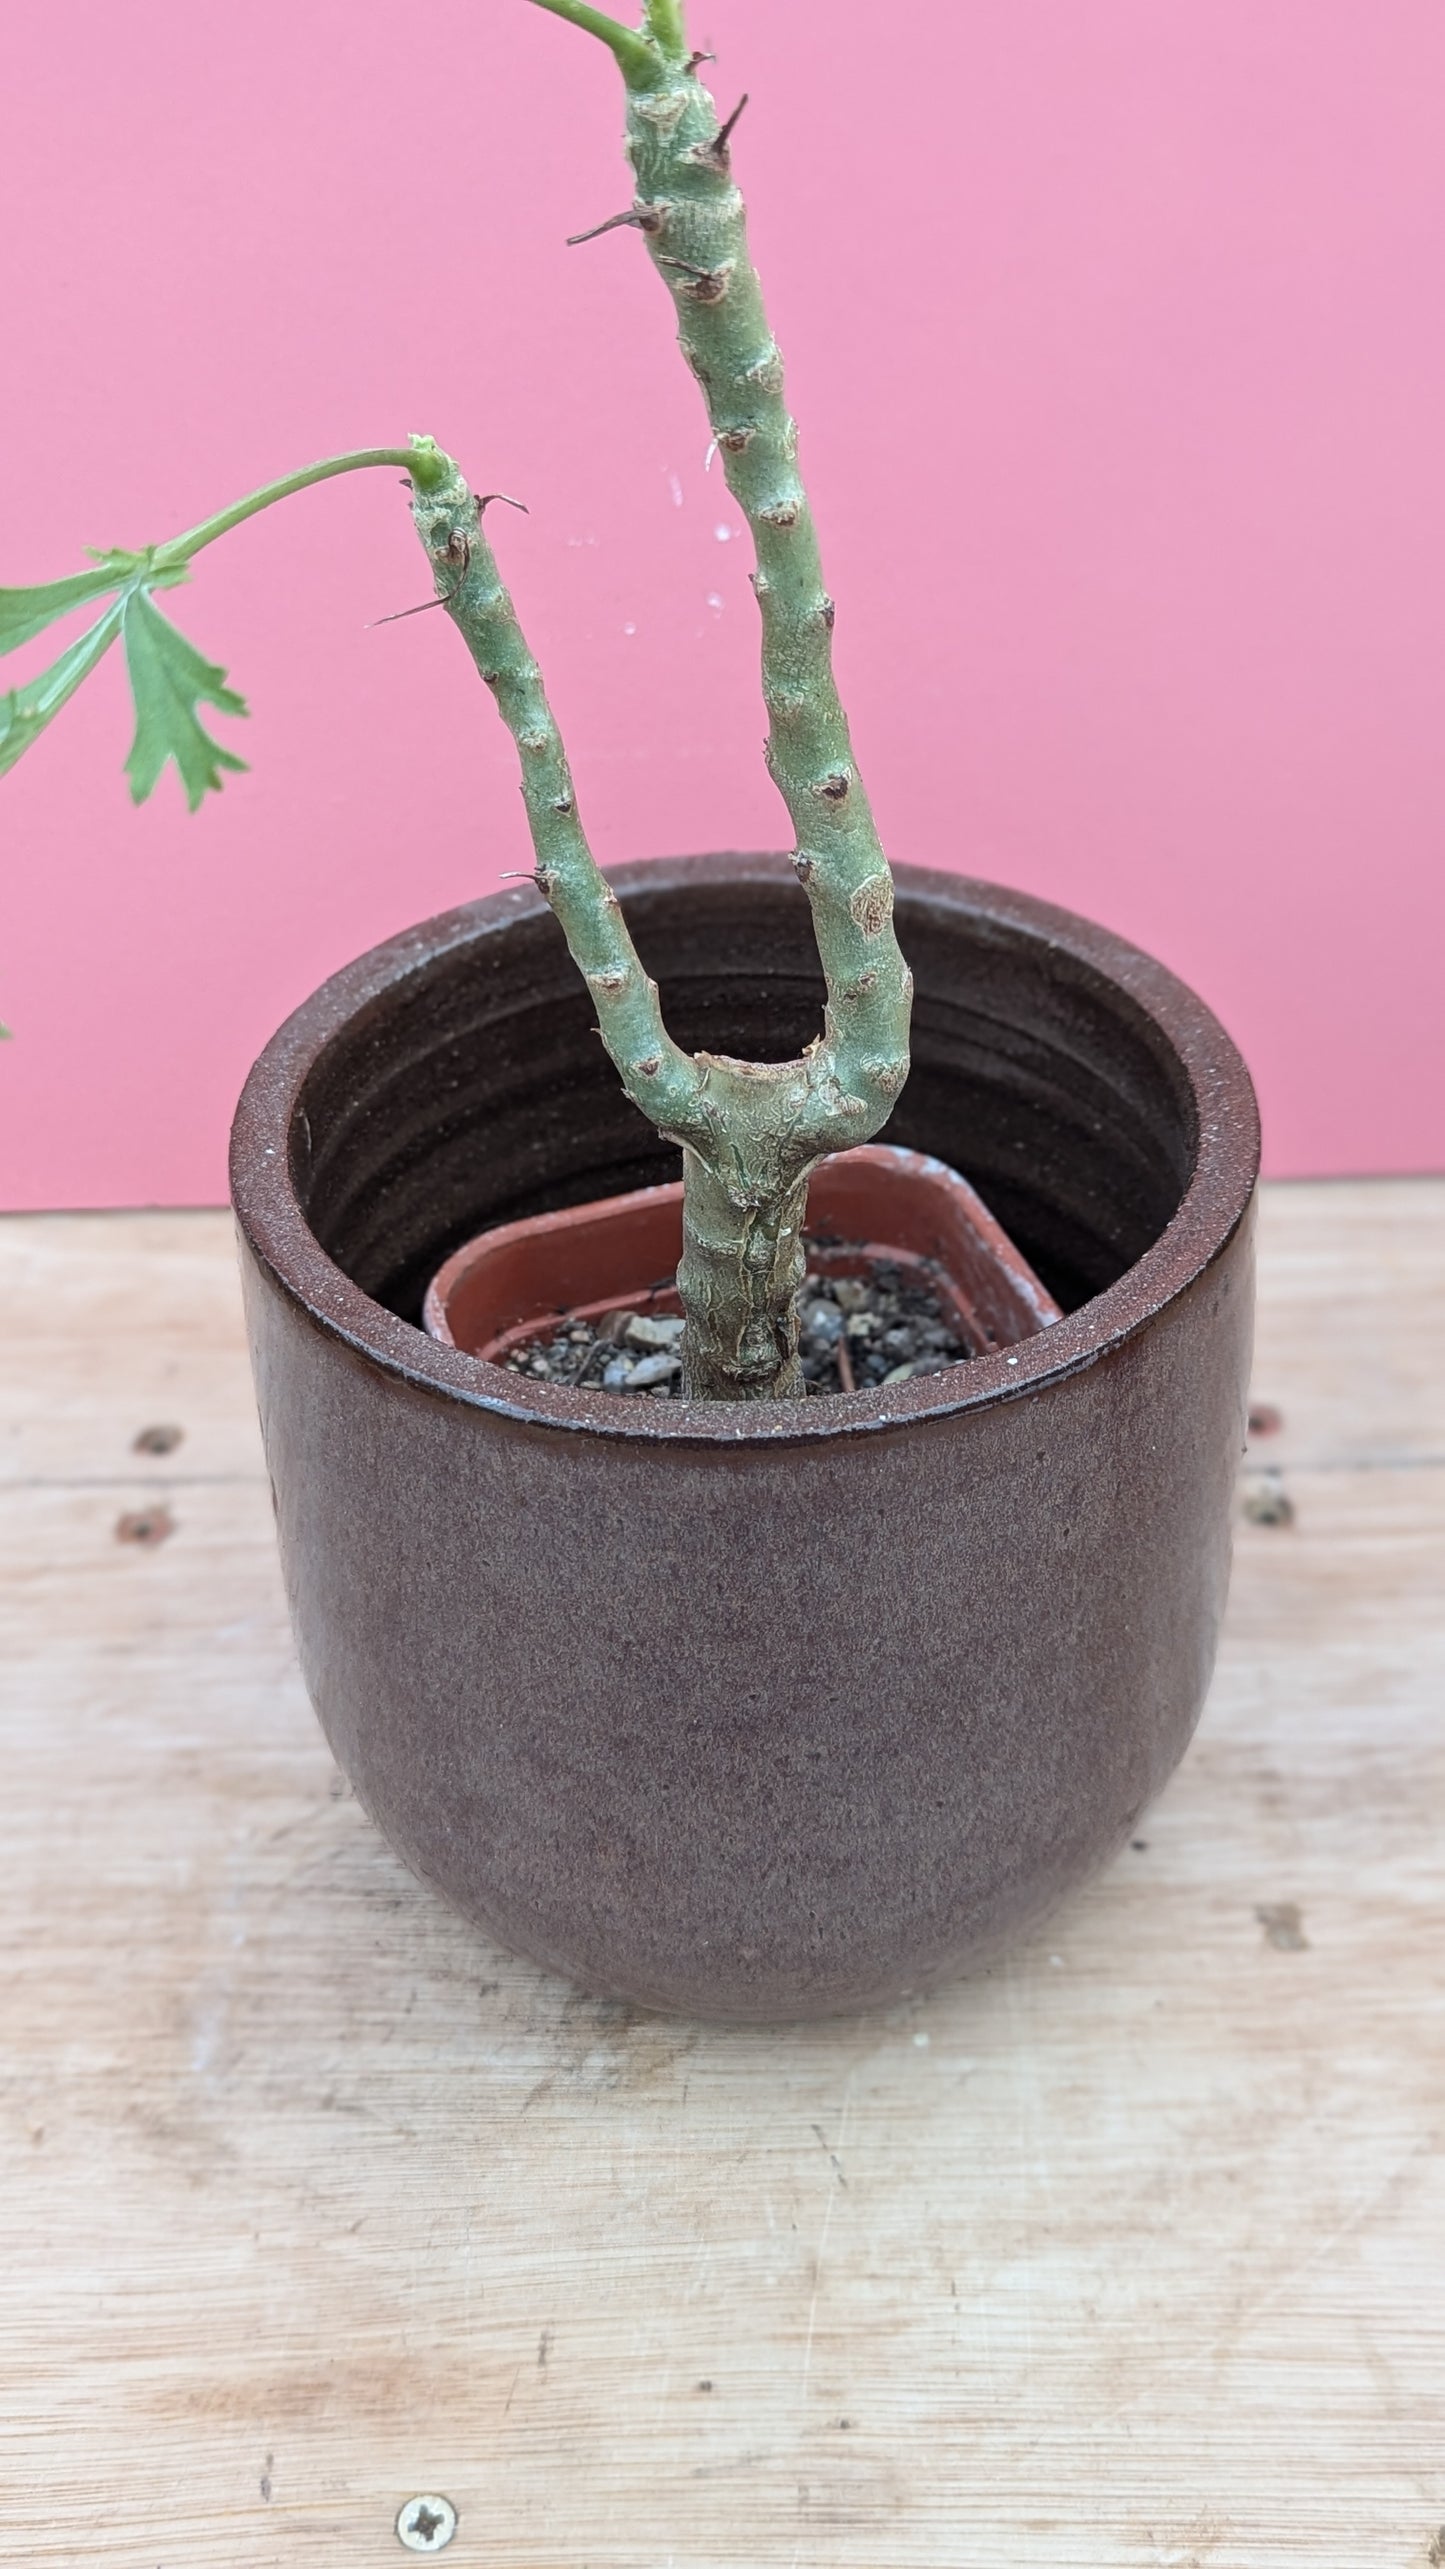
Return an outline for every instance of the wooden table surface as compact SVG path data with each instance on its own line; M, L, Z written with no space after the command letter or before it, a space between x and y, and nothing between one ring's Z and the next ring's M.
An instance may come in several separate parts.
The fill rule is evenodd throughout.
M5 1718L0 1903L4 1980L1 2558L147 2569L358 2569L399 2560L398 2507L437 2492L457 2507L456 2569L1417 2569L1445 2560L1445 2239L1441 1745L1445 1458L1445 1180L1277 1187L1265 1200L1258 1395L1284 1422L1252 1446L1228 1635L1205 1724L1177 1779L1112 1872L992 1977L864 2020L796 2030L712 2030L593 2002L482 1943L406 1876L341 1786L302 1693L288 1636L245 1360L227 1219L218 1214L22 1217L1 1224ZM138 1431L180 1426L171 1452L136 1452Z

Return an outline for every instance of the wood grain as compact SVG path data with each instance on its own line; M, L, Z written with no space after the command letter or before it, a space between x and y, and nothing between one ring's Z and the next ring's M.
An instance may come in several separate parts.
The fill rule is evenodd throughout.
M1284 1419L1254 1444L1247 1477L1289 1497L1292 1523L1242 1523L1229 1634L1206 1722L1182 1772L1112 1873L993 1978L854 2024L776 2031L706 2029L595 2004L479 1942L408 1879L349 1800L316 1733L290 1649L222 1215L22 1217L0 1224L5 1758L0 1830L3 2477L0 2558L123 2569L360 2569L401 2560L393 2518L413 2492L444 2491L462 2518L447 2560L529 2569L1365 2569L1422 2569L1445 2554L1442 1800L1445 1181L1276 1188L1266 1197L1258 1392ZM174 1531L147 1545L115 1531L165 1501ZM185 1429L170 1455L135 1454L136 1431L166 1421Z

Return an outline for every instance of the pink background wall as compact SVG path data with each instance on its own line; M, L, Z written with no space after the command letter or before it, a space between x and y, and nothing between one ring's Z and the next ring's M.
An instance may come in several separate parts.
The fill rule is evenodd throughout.
M1445 11L1429 0L805 0L693 0L723 102L753 91L737 150L825 542L857 742L893 854L989 873L1091 912L1163 954L1221 1010L1257 1070L1276 1172L1412 1168L1445 1163L1439 1007L1445 801ZM249 0L239 16L177 0L51 0L8 24L0 141L7 364L0 578L29 582L79 566L81 544L154 540L313 455L427 428L533 512L497 530L572 749L600 857L783 839L763 771L746 552L639 243L624 233L569 252L563 237L624 203L614 70L588 39L515 0L432 0L421 14L362 0ZM16 1205L217 1199L229 1105L258 1043L317 978L365 944L526 862L509 750L443 618L365 628L427 592L401 494L379 475L303 497L207 556L180 620L252 700L253 720L226 730L254 766L193 822L172 782L137 815L119 773L130 735L118 656L0 791L0 1005L18 1037L0 1059L0 1200Z

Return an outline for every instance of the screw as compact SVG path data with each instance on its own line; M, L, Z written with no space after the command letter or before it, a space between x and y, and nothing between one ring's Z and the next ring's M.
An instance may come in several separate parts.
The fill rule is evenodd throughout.
M422 2495L410 2499L401 2507L396 2520L396 2534L403 2547L415 2553L435 2553L450 2543L457 2530L458 2520L456 2509L445 2496Z

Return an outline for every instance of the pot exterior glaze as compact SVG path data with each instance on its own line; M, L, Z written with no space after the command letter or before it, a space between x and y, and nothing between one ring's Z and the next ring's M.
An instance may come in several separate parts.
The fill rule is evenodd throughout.
M276 1035L248 1080L235 1123L232 1166L256 1379L289 1595L305 1677L334 1750L364 1805L411 1867L500 1940L602 1993L715 2018L800 2018L893 1998L988 1957L1112 1855L1179 1760L1203 1704L1223 1605L1248 1376L1257 1116L1245 1067L1209 1011L1163 968L1099 928L995 886L899 868L897 926L917 979L913 1072L887 1136L963 1168L1066 1309L1041 1335L931 1378L808 1404L644 1404L527 1381L425 1337L416 1322L429 1275L478 1228L675 1176L676 1162L616 1088L557 927L532 891L501 894L397 937L328 982ZM680 1042L749 1055L788 1054L816 1027L819 989L806 906L782 857L659 860L612 876Z

